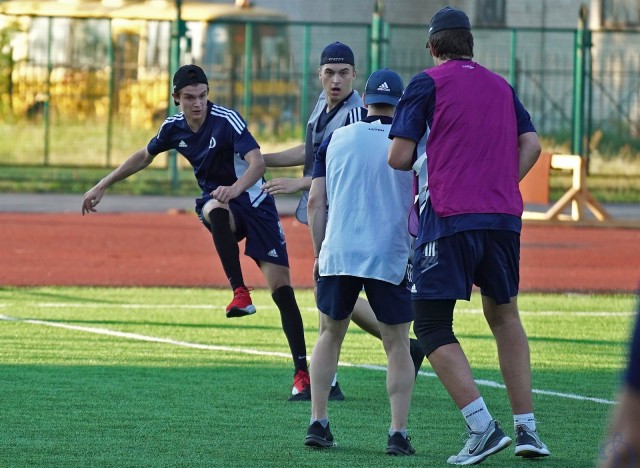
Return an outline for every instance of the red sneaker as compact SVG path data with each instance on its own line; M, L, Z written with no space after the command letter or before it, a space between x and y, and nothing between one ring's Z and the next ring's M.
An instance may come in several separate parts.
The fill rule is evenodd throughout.
M294 375L294 381L292 389L292 396L287 400L292 401L311 401L310 379L308 371L300 370Z
M253 314L256 312L255 306L252 305L249 289L243 286L244 287L239 287L234 290L234 297L230 304L226 307L226 314L227 318L241 317Z

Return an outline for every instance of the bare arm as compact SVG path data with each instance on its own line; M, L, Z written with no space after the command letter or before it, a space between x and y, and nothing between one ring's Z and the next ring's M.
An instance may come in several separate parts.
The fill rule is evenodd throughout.
M538 159L541 152L541 146L536 132L528 132L520 135L518 139L519 153L519 180L521 181L530 170Z
M313 245L315 261L314 262L314 280L317 280L318 274L318 259L322 243L324 239L325 235L327 220L327 206L326 181L326 177L318 177L312 180L307 208L308 219L308 223Z
M398 170L403 170L407 171L412 169L414 152L416 147L416 142L407 138L395 137L392 141L388 153L388 162L391 167Z
M82 214L92 212L96 212L95 206L100 202L107 188L119 181L123 180L132 175L142 170L151 164L155 156L150 154L145 147L135 152L117 168L99 182L91 189L84 194L82 206Z
M261 188L272 195L283 194L288 194L310 189L311 181L311 177L303 177L299 178L274 178L264 184ZM267 167L287 167L303 165L305 158L305 145L304 144L276 153L269 153L264 155L265 163Z
M288 167L302 165L304 164L305 156L305 145L303 144L279 152L271 153L265 153L263 156L266 167Z
M211 193L212 197L222 203L227 204L230 200L235 198L257 182L265 174L265 164L260 150L257 148L247 153L243 158L248 162L249 166L245 172L235 183L230 186L220 186Z

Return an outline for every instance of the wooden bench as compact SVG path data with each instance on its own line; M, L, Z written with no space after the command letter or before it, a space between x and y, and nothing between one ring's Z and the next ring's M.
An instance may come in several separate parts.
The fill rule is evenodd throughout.
M610 214L595 200L586 187L586 160L579 155L563 154L552 154L545 151L540 157L532 169L520 183L520 189L525 203L548 205L549 201L550 174L551 170L561 170L572 171L572 185L562 197L545 212L524 211L522 220L543 220L547 221L560 220L581 221L585 219L585 207L601 222L611 220ZM570 214L564 213L570 206Z

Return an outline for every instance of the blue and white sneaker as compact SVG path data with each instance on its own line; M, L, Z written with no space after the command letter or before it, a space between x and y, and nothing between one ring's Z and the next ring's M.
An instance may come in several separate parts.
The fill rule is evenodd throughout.
M522 424L515 427L516 434L515 455L525 458L532 458L548 456L551 455L547 447L540 439L536 431L528 429L528 426Z
M512 439L507 436L498 425L497 421L492 420L486 430L482 433L475 433L468 429L468 438L463 448L459 453L448 458L447 463L457 465L469 465L476 464L481 462L491 455L496 453L507 447L512 443Z

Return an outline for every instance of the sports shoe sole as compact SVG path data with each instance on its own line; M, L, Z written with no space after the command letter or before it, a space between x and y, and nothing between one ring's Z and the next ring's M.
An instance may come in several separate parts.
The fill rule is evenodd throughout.
M249 306L245 308L232 308L228 311L226 313L226 317L228 318L232 318L243 317L249 315L255 314L256 310L254 306Z
M315 435L307 435L305 439L304 444L307 446L315 448L331 448L336 444L332 441L326 440L325 438Z
M550 455L550 451L531 445L517 445L515 449L515 455L525 458L535 458L548 456Z
M389 455L398 456L408 456L413 455L415 454L415 450L408 450L402 447L395 445L391 445L386 448L385 453Z
M311 396L310 392L307 392L303 391L291 396L288 399L288 401L311 401Z

